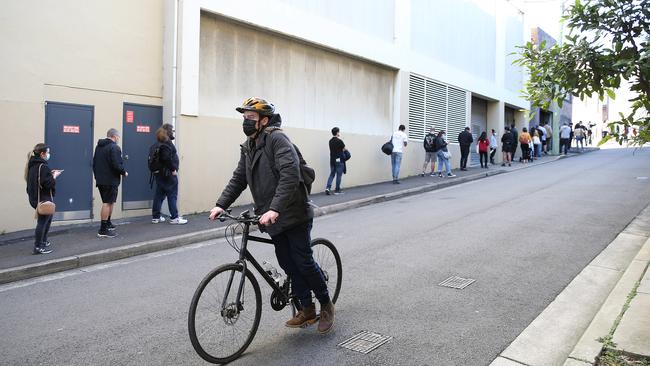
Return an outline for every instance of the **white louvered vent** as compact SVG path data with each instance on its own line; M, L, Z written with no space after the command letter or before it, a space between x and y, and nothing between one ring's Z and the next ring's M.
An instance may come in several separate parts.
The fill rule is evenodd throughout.
M466 92L457 88L449 87L448 90L448 101L447 118L448 122L447 133L451 141L457 141L456 138L461 131L467 126L467 103Z
M467 118L466 114L468 109L467 100L465 91L419 76L411 74L409 78L409 119L408 134L410 139L422 139L432 125L436 131L443 129L447 131L447 138L451 141L455 141L455 137L467 126Z
M423 78L412 75L410 75L409 94L409 114L408 137L414 139L423 139L425 126L425 117L426 113L425 108L425 81Z
M427 80L427 109L431 111L431 122L436 131L445 128L446 120L445 112L446 98L446 85ZM431 126L427 125L427 130Z

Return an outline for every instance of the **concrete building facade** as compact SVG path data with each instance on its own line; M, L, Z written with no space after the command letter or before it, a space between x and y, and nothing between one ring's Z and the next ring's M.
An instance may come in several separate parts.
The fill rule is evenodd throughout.
M467 125L476 133L494 128L500 137L506 122L524 126L527 102L518 95L523 83L523 71L512 65L512 52L530 36L524 28L523 13L506 0L373 0L342 1L253 0L244 5L235 1L183 0L159 0L96 2L65 0L57 3L9 0L0 15L1 45L12 52L1 60L0 107L11 135L2 146L5 190L0 193L4 208L0 231L13 231L33 227L33 212L27 203L23 173L27 152L42 140L52 146L53 166L65 170L58 183L63 193L56 195L60 221L97 219L101 201L87 170L96 141L112 126L123 132L122 148L130 172L120 189L114 218L147 215L150 211L145 153L156 129L163 121L175 125L176 143L181 161L179 206L184 214L209 210L237 164L242 136L240 115L233 109L249 96L265 97L276 105L286 131L318 174L313 190L323 190L329 170L327 143L331 128L337 125L353 156L344 179L345 187L385 181L390 177L390 161L379 149L400 123L406 125L410 140L402 165L402 175L417 174L422 165L421 139L430 126L448 131L454 167L458 165L459 151L455 137ZM250 202L248 192L237 203Z

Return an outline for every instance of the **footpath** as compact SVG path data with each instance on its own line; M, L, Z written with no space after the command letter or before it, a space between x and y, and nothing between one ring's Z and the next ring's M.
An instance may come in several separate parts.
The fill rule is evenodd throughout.
M566 366L609 365L650 365L650 274L647 269L650 262L650 205L588 266L557 297L494 361L491 366L551 365ZM115 220L118 236L114 238L97 238L97 223L55 226L50 231L53 253L46 255L32 255L33 229L0 235L0 285L63 271L70 270L223 237L226 223L207 220L207 213L183 216L189 220L187 225L152 224L149 216ZM454 171L455 178L424 177L416 176L404 178L398 186L389 181L344 189L345 194L331 196L317 191L311 197L316 217L328 214L435 190L517 170L525 169L598 150L589 148L581 153L573 152L566 156L547 156L528 164L514 163L511 168L491 164L488 170L471 166L468 171ZM233 213L241 212L251 206L233 207Z
M111 261L223 237L226 223L208 220L208 213L184 215L189 222L185 225L172 225L165 223L152 224L150 216L113 220L118 234L115 238L97 238L98 223L55 226L50 229L49 238L53 252L45 255L32 255L33 241L33 229L0 235L0 284L7 283L58 272ZM488 169L477 167L471 167L466 171L454 170L455 178L447 177L415 176L403 178L400 184L394 184L390 181L348 188L344 187L344 195L327 195L323 192L315 192L310 196L314 209L315 216L319 216L434 190L516 170L529 168L568 157L581 155L575 152L564 156L545 156L527 164L516 162L510 167L503 167L499 165L490 165ZM249 206L233 207L233 214L248 209L253 209ZM587 148L583 153L597 151L597 148Z

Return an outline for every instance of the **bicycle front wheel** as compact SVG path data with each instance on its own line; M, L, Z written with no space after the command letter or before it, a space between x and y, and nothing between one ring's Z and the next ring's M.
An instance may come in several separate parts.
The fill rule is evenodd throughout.
M325 278L330 298L332 303L336 303L341 288L342 278L342 265L340 256L336 248L329 240L322 238L313 239L311 243L313 254L313 258L319 266Z
M189 335L193 347L200 357L209 362L220 364L227 363L239 357L250 344L257 331L261 315L261 295L258 282L249 270L244 274L242 265L233 263L221 266L209 273L201 282L195 292L191 302L188 318ZM239 302L237 300L238 289L242 279L244 282Z

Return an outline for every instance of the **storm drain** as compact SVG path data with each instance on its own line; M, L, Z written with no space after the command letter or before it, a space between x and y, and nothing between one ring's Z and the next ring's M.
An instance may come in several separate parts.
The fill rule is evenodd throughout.
M338 344L338 346L347 349L365 354L367 354L393 339L393 337L381 335L379 334L367 331L363 331L350 338Z
M475 279L464 278L456 276L452 276L443 281L439 284L440 286L458 289L463 289L465 288L474 282L475 282Z

